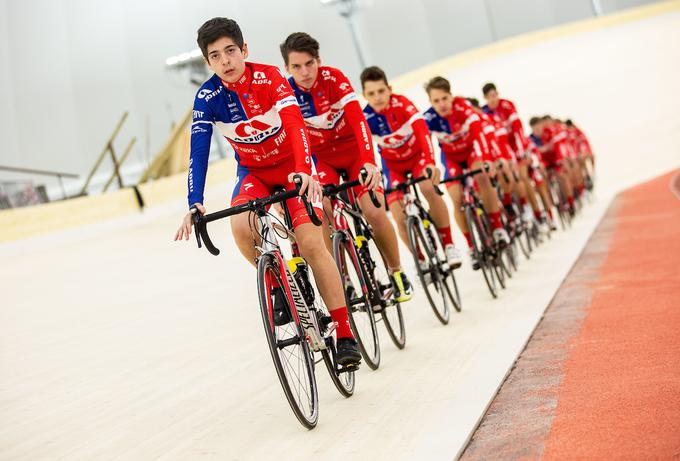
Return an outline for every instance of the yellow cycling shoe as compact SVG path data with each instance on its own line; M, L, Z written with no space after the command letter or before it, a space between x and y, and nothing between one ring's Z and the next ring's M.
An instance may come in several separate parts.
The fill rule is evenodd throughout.
M395 298L397 302L405 302L411 300L413 291L412 286L406 275L401 271L394 271L390 276L391 281L393 286L395 290Z

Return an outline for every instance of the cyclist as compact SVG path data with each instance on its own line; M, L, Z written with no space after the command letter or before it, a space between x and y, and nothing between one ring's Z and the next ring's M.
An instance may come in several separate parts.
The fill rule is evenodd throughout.
M584 169L587 162L590 163L591 169L594 169L595 163L594 155L591 146L587 137L581 129L572 122L571 118L565 121L568 128L572 135L575 139L577 150L583 158Z
M571 173L567 161L568 154L567 143L567 133L548 115L544 115L532 128L534 135L538 137L542 143L541 150L543 159L547 168L553 169L557 175L561 187L567 199L570 214L574 215L574 199L572 183L570 179Z
M438 140L442 153L442 164L444 165L446 178L460 174L466 169L482 169L485 164L494 161L483 133L481 119L472 106L464 97L452 96L450 82L441 76L437 76L428 81L425 88L432 106L424 114L428 127ZM494 240L501 245L509 244L509 237L502 224L498 199L489 177L496 172L492 164L488 173L483 172L475 176L480 195L490 219ZM461 207L463 198L462 184L458 181L449 183L448 191L454 204L454 216L467 241L471 256L473 255L473 244L467 221ZM474 270L479 268L478 262L472 259Z
M482 91L487 104L482 108L485 112L504 125L507 131L508 141L515 158L511 163L513 170L519 175L521 186L518 190L520 204L523 209L523 219L528 223L532 217L528 205L530 204L535 219L540 223L544 221L536 196L536 191L529 175L529 165L528 144L521 121L514 104L509 100L499 98L495 83L488 83L483 86ZM542 224L540 228L542 232L547 232L547 228Z
M363 94L368 103L364 108L373 138L378 146L382 158L383 168L387 182L391 186L406 181L406 173L411 172L415 177L419 177L427 170L431 171L432 179L420 183L420 188L429 205L429 210L441 238L449 265L453 268L461 267L462 253L453 245L448 207L444 201L436 192L434 186L439 180L440 172L435 163L431 135L422 116L412 102L404 96L393 93L383 70L374 66L363 70L360 77ZM389 207L397 224L401 238L408 245L405 211L403 207L403 193L395 191L387 199Z
M248 49L239 26L234 20L218 17L207 21L199 28L197 41L208 66L214 73L198 90L194 103L188 183L188 203L195 212L205 213L203 197L213 127L217 127L234 148L237 165L237 181L231 200L232 206L273 194L275 185L282 185L291 190L294 174L302 178L301 194L306 192L311 202L320 202L321 194L320 186L312 177L313 170L309 153L309 140L297 101L291 88L281 71L275 66L247 62ZM324 245L322 231L311 223L301 198L287 201L292 218L299 249L313 271L320 292L337 326L337 361L344 365L358 365L361 357L350 328L340 276L332 257ZM251 216L245 213L231 217L231 229L239 250L248 261L254 265L257 254L253 244L257 239L250 227ZM280 325L290 322L280 286L275 293L275 322ZM189 239L192 225L192 211L185 215L174 240Z
M496 179L501 186L502 194L502 202L509 216L514 219L518 219L517 218L513 204L512 192L516 192L520 199L520 205L525 211L526 199L526 191L523 183L515 180L517 169L515 155L508 141L508 131L504 123L488 114L480 108L478 99L472 98L467 98L480 118L482 123L482 129L489 145L491 155L495 162L497 168L502 174L497 174Z
M313 158L322 184L339 184L339 170L346 170L352 180L358 178L360 169L364 168L368 173L366 183L355 190L362 211L373 229L377 245L385 257L396 294L396 301L403 302L412 298L412 285L402 270L396 233L386 214L380 180L380 172L375 163L375 155L366 120L351 84L343 72L338 69L321 65L318 42L307 33L297 32L288 36L279 47L287 70L291 75L289 81L297 99L310 136ZM367 193L369 189L379 191L377 195L384 205L377 209L371 202ZM330 245L330 229L326 222L324 229L327 244ZM330 203L326 198L327 216L331 216Z

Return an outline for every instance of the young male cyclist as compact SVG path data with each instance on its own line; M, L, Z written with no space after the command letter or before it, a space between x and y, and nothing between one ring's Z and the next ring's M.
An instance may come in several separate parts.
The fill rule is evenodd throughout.
M406 181L406 173L411 172L414 177L419 177L429 170L433 178L418 184L428 203L430 213L443 243L448 263L454 268L460 267L462 260L461 252L453 245L448 207L441 197L435 191L434 186L439 180L440 172L435 163L431 135L422 116L412 102L404 96L393 93L385 74L380 68L373 66L363 70L360 77L364 96L368 103L364 109L373 137L379 148L387 183L391 186ZM390 195L387 200L403 241L408 245L408 239L406 227L406 217L403 205L403 194L396 192Z
M475 176L481 199L490 219L494 240L503 246L509 243L509 237L501 222L499 202L489 176L494 174L493 160L482 129L481 119L467 100L463 97L452 95L449 81L439 75L426 83L425 88L432 106L424 114L428 127L438 140L442 153L442 162L445 168L445 177L456 176L466 170L482 169L486 163L491 163L489 173L483 172ZM462 184L458 181L449 183L448 191L454 204L454 215L457 223L464 235L472 253L472 239L466 218L462 209L463 191ZM478 262L472 259L473 269L479 269Z
M536 191L529 174L529 161L528 144L521 121L514 104L510 100L500 98L494 83L488 83L483 86L482 91L487 104L482 109L488 114L503 124L507 128L509 145L514 153L515 159L512 163L512 168L517 172L522 186L518 189L520 201L524 213L523 217L526 222L531 221L531 212L527 205L531 206L535 219L540 223L544 220L536 196Z
M396 293L396 301L403 302L412 298L412 287L407 277L401 270L401 264L396 233L386 214L380 180L380 172L375 164L375 155L366 120L351 84L343 72L335 68L321 65L318 42L307 33L297 32L288 36L279 47L287 70L291 75L289 81L297 99L309 133L314 161L322 184L339 184L339 170L346 170L351 180L358 179L361 167L369 173L366 183L355 190L363 213L373 230L378 247L385 256ZM367 194L368 190L378 191L377 197L383 202L380 208L375 207ZM328 225L324 225L327 244L330 244L330 231ZM326 200L327 216L331 216L330 203Z
M248 49L239 26L234 20L219 17L206 21L198 31L198 44L208 65L214 74L197 92L194 103L188 183L188 204L200 213L204 214L203 197L212 130L216 126L235 149L238 180L232 195L231 206L271 195L278 184L292 190L294 174L302 178L301 194L307 192L310 201L319 203L321 192L319 184L313 179L308 137L298 105L290 86L278 67L247 62ZM322 230L312 224L300 198L288 200L287 205L291 214L297 242L302 255L312 269L319 290L337 326L337 344L338 362L344 365L360 363L360 354L350 329L341 279L332 257L324 244ZM255 265L256 251L253 244L255 237L251 231L249 212L231 217L231 227L237 246L248 262ZM275 323L282 324L290 321L282 307L282 289L275 291ZM192 212L185 214L174 240L189 239L192 225Z

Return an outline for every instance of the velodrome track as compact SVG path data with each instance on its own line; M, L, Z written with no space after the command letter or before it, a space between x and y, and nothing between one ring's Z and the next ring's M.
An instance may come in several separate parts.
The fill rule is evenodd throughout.
M222 255L217 258L195 248L194 240L181 245L171 240L185 207L183 200L105 222L1 245L0 362L0 460L68 459L325 459L452 459L459 453L611 199L618 191L680 165L680 114L677 110L680 76L680 4L670 12L606 25L606 21L550 38L480 54L460 70L450 70L445 62L393 82L424 108L426 103L418 84L434 73L446 73L458 94L477 95L484 81L494 80L503 94L515 100L524 118L546 112L575 119L591 138L598 160L597 200L586 207L569 232L560 232L525 262L497 301L490 298L479 275L466 266L458 274L464 309L446 328L437 323L422 294L404 307L407 323L407 348L397 352L381 328L383 362L376 372L363 367L357 377L357 393L350 399L341 398L321 368L318 374L321 416L318 428L310 432L303 430L292 415L279 386L262 333L255 289L255 272L237 259L226 221L210 227ZM207 205L211 211L226 205L231 183L223 183L209 189Z

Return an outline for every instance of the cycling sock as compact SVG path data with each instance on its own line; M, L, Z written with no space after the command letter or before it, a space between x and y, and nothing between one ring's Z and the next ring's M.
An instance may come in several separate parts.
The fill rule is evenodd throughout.
M463 234L466 240L468 247L471 248L473 247L472 237L470 232L463 232Z
M496 211L498 212L489 213L489 216L492 228L494 230L502 227L502 224L500 215L500 211Z
M528 201L526 197L520 197L519 201L521 206L523 207L528 204Z
M503 205L507 206L511 205L513 201L512 196L510 193L504 193L503 196L502 201Z
M442 241L444 245L445 246L453 243L450 225L446 227L441 227L437 228L437 230Z
M567 197L567 200L571 208L572 207L573 209L574 205L574 199L573 195L571 195Z
M331 310L330 314L333 320L337 325L336 331L338 339L343 338L353 338L349 322L347 308L343 306L337 309Z
M534 210L534 216L536 220L540 221L542 215L541 211Z
M551 208L548 208L547 211L547 213L551 221L553 218L553 213Z

